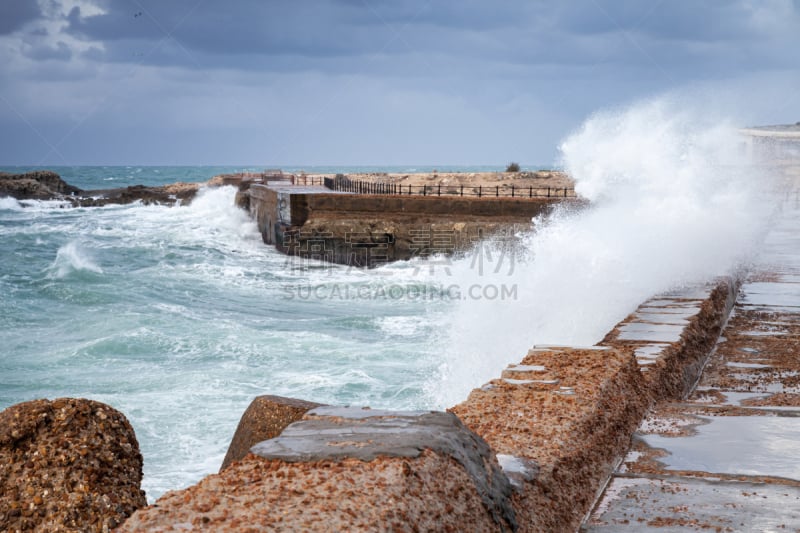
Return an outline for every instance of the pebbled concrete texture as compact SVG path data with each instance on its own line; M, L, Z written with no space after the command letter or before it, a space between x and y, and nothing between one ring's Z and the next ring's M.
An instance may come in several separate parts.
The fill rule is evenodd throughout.
M453 411L474 431L486 439L498 454L537 465L537 475L517 480L513 501L521 531L573 531L581 521L581 509L589 507L602 480L610 474L615 456L624 452L630 435L647 408L642 380L632 354L614 350L566 348L533 349L522 362L523 367L546 367L546 372L535 372L536 379L501 378L473 391L465 402L454 407Z
M287 427L280 437L257 444L245 459L185 490L167 493L152 506L137 512L119 531L166 531L187 527L194 529L250 531L363 531L386 530L413 531L427 530L450 531L514 531L517 525L510 499L512 488L488 445L469 430L453 414L438 412L395 412L353 408L320 407L310 411L301 420Z
M14 405L0 412L0 531L99 532L111 530L146 503L145 495L140 486L142 475L142 458L133 429L124 415L110 406L87 399L60 398L55 400L35 400Z
M517 487L513 499L521 531L575 531L591 508L600 491L629 446L631 435L655 400L664 397L680 397L690 389L725 320L735 293L736 282L722 278L717 283L661 295L649 300L612 330L599 345L591 347L535 346L519 364L509 366L499 379L473 391L467 400L452 409L471 429L486 439L498 455L513 457L517 462L531 461L538 466L537 476L520 479L509 472Z
M255 398L244 412L238 425L220 469L222 471L235 461L240 460L248 454L251 447L259 442L276 437L290 424L301 419L306 412L321 405L317 403L302 400L269 395L263 395Z

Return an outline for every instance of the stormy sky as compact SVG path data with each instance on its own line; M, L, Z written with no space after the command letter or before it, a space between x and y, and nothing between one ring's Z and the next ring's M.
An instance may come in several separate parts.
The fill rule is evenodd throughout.
M800 0L573 0L564 2L529 0L0 0L0 165L151 164L358 165L501 165L513 160L532 165L555 163L559 141L593 112L668 92L688 100L701 93L703 99L734 114L743 125L800 121Z

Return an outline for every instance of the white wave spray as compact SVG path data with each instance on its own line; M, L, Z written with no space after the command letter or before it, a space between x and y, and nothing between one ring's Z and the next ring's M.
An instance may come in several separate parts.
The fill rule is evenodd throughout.
M474 256L457 262L452 267L452 282L463 289L476 286L484 288L467 294L450 316L442 350L443 364L429 391L439 406L449 406L464 400L470 390L497 376L507 364L519 361L533 344L591 345L597 342L618 322L649 297L678 286L701 282L729 272L752 251L772 210L763 192L769 189L768 179L748 163L733 125L679 109L665 98L633 105L626 109L595 114L560 145L565 169L575 180L578 194L592 203L583 210L559 209L533 233L522 237L528 260L495 254L480 272ZM491 297L505 289L510 298Z
M60 279L69 275L73 272L84 271L92 272L98 274L104 273L102 268L95 263L90 253L81 246L75 241L70 241L58 249L55 259L49 269L49 276Z
M21 209L22 207L16 199L9 197L0 197L0 210L8 210L17 211Z

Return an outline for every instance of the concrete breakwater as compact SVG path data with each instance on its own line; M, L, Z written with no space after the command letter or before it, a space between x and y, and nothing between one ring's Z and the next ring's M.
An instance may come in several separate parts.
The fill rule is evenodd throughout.
M237 204L248 209L256 222L264 242L291 256L361 267L374 267L391 261L453 253L467 249L483 238L509 228L530 229L533 218L548 212L557 204L565 201L579 203L574 197L505 197L433 196L390 194L358 194L344 193L317 186L299 186L283 181L260 183L241 181Z
M683 396L693 382L692 369L700 368L722 327L736 292L736 282L726 279L714 285L661 295L648 301L615 328L599 345L590 347L536 346L521 360L446 413L381 411L364 408L327 407L274 397L257 400L233 438L239 450L250 445L250 453L188 489L167 493L151 506L139 510L121 526L120 531L162 531L182 528L244 530L378 530L574 531L629 445L632 433L656 398ZM259 425L275 438L260 442Z

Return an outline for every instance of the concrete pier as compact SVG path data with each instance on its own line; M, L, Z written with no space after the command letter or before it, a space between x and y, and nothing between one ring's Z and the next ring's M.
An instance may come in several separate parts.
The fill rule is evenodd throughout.
M511 228L524 231L531 228L533 218L548 212L558 203L567 202L581 203L574 198L554 197L547 198L431 196L392 194L361 194L337 192L321 187L294 186L285 182L256 183L240 193L239 204L248 208L266 244L274 245L282 253L302 259L316 260L360 267L375 267L388 262L442 254L447 255L468 249L483 238Z

